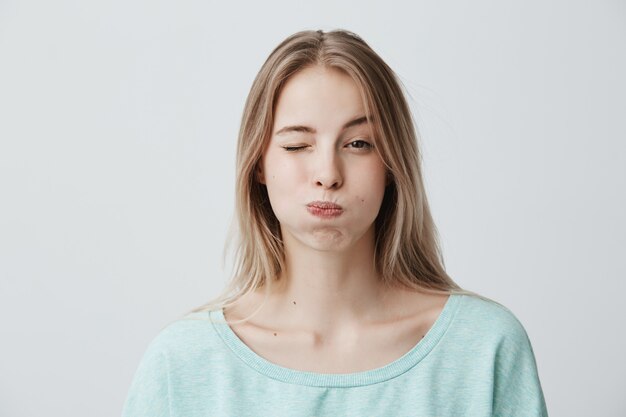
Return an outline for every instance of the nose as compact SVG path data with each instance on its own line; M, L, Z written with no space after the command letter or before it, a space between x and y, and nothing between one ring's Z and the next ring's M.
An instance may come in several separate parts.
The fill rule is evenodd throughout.
M314 180L316 186L326 189L335 189L341 187L343 181L341 171L340 162L334 151L322 153L316 158Z

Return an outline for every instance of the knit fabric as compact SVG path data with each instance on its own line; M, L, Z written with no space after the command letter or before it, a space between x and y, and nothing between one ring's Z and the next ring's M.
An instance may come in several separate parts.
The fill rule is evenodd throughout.
M169 325L160 332L149 345L137 369L124 405L123 417L207 417L211 416L252 417L328 417L401 416L542 417L548 415L532 347L524 327L509 309L493 302L469 295L451 295L436 321L424 337L406 354L385 366L365 371L345 374L329 374L309 372L286 368L270 362L257 354L242 341L225 322L222 310L192 314Z

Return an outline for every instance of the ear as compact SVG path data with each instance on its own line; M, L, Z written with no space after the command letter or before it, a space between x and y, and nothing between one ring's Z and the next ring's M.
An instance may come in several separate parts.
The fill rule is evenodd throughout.
M385 187L389 186L392 182L393 178L389 171L387 171L386 174L386 178Z
M265 179L263 171L261 165L259 164L261 163L257 164L257 168L255 173L257 182L258 182L261 184L265 184Z

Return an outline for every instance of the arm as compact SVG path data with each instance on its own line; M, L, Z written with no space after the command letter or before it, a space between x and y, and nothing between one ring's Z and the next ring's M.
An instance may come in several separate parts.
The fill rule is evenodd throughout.
M544 396L538 374L534 353L529 339L526 332L520 322L515 318L497 349L495 368L495 378L493 398L493 415L497 417L548 417Z
M156 417L170 417L170 406L169 402L170 394L168 365L167 356L152 343L148 348L141 360L129 390L123 410L122 417L141 417L145 416Z

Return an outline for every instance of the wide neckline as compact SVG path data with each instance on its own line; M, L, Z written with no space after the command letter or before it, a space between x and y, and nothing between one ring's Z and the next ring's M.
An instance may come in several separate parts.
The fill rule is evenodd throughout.
M223 308L211 311L209 313L213 326L224 342L244 363L260 373L274 379L293 384L321 387L350 387L368 385L382 382L396 377L406 372L426 357L440 340L449 326L464 294L451 294L445 304L437 319L425 335L417 344L401 357L381 367L352 373L334 374L310 372L284 367L269 361L255 352L239 338L230 326L226 323Z

